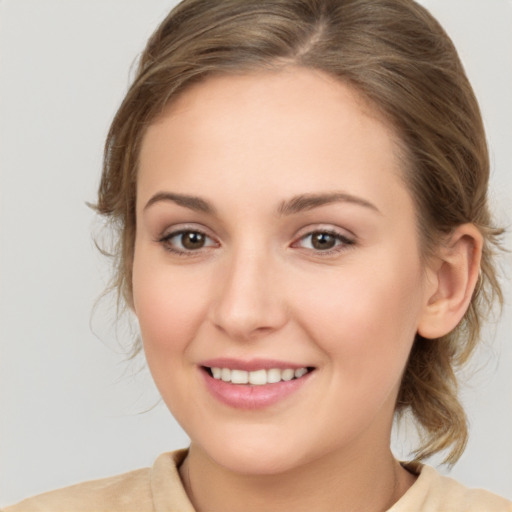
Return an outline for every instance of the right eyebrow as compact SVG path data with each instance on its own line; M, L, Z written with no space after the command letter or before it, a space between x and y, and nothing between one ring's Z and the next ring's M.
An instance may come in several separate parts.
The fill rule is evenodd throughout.
M200 197L168 192L158 192L150 198L142 210L147 210L152 205L158 202L164 201L171 202L192 210L208 214L215 214L216 212L215 208L208 202Z

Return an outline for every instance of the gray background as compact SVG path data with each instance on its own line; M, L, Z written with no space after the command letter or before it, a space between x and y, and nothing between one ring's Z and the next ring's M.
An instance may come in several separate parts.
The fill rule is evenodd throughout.
M187 445L187 439L161 402L141 361L126 364L120 344L131 336L121 327L117 334L111 326L116 311L110 298L101 301L93 314L93 305L105 286L109 267L96 250L90 234L101 227L84 202L94 200L100 171L102 146L110 121L128 85L132 62L157 24L176 1L161 0L0 0L0 453L0 506L45 490L150 465L159 453ZM423 2L441 21L457 45L481 103L490 142L493 168L492 199L499 220L508 226L512 218L512 0L427 0ZM468 485L485 487L512 499L512 289L506 282L507 305L500 323L495 328L495 341L483 347L476 358L472 377L463 394L471 422L472 437L466 452L451 474ZM399 455L404 451L400 437L394 442ZM508 255L504 264L511 276L511 259Z

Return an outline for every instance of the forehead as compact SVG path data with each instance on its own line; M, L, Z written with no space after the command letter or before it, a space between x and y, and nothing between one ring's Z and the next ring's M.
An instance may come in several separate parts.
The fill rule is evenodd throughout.
M256 70L244 73L213 75L187 87L171 100L163 111L151 124L156 126L173 118L182 125L186 122L200 122L205 124L209 117L215 117L217 121L222 121L226 116L238 111L237 119L231 117L230 122L234 129L245 122L257 130L259 123L267 128L270 121L279 119L283 121L300 117L306 127L319 120L324 125L328 123L334 115L341 113L337 121L342 122L349 112L358 114L349 120L353 123L359 116L359 121L371 119L385 127L390 137L399 140L391 125L377 107L353 86L323 71L295 66L288 66L274 70Z
M379 196L401 185L397 138L394 131L378 112L351 87L322 72L290 67L278 72L257 72L248 74L212 77L187 89L147 130L141 147L138 187L138 196L147 196L155 186L172 188L185 193L192 187L194 192L208 195L213 181L234 193L240 192L249 184L253 193L279 191L291 195L318 189L343 189L348 193Z

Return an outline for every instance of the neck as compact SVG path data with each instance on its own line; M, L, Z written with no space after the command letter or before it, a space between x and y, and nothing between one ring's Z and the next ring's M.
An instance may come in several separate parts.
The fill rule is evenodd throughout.
M330 453L319 459L302 466L278 474L252 475L236 473L218 465L206 455L202 449L192 444L188 457L180 468L180 474L186 490L197 512L244 512L261 511L276 512L293 510L297 512L316 510L329 511L349 511L382 512L386 510L401 497L414 481L415 477L401 467L393 457L389 449L382 453L358 453L355 457L339 453Z

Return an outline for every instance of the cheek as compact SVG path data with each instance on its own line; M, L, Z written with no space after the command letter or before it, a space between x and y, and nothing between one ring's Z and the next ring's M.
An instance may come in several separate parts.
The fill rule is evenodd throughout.
M300 305L302 311L296 314L301 319L303 327L333 361L352 373L355 379L374 374L370 381L387 379L389 375L400 374L405 364L416 333L422 301L420 265L406 264L402 261L388 257L379 259L379 265L350 265L322 281L317 278L305 284L306 293L294 295L305 298Z
M205 290L199 287L205 281L179 272L164 265L152 264L151 260L140 257L134 259L133 276L133 285L134 307L138 319L146 360L154 381L164 401L176 419L181 422L191 414L189 404L195 400L193 393L195 384L194 377L196 372L192 372L187 354L196 334L203 317Z
M183 352L194 335L200 317L202 317L205 291L201 289L202 280L179 272L173 271L166 266L146 264L142 254L134 259L133 276L133 285L134 307L138 319L147 359L150 366L154 365L153 359L158 359L164 364L169 364L164 356ZM171 358L171 362L178 359Z

